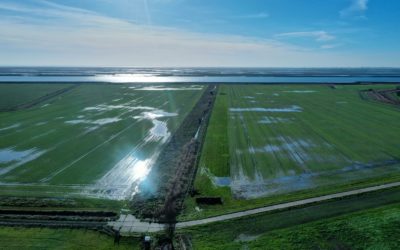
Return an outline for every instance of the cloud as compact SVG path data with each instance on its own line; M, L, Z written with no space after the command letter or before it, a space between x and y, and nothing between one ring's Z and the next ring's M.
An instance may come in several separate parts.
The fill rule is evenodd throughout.
M44 1L40 1L41 5L27 5L9 3L1 1L0 8L13 13L0 15L0 65L25 65L38 66L42 65L61 66L106 66L171 67L175 66L188 67L202 66L261 67L286 67L339 66L364 66L366 62L377 62L369 58L344 55L317 50L306 49L272 39L262 39L250 37L231 35L198 33L174 28L141 25L117 18L108 17L92 11L80 9ZM311 37L319 41L328 42L335 38L325 31L315 31L313 32L297 32L280 34L281 37Z
M318 42L325 42L334 40L336 37L332 35L325 31L309 31L305 32L295 32L283 33L275 35L275 37L280 38L286 38L284 37L291 38L298 38L302 37L311 38Z
M340 43L336 43L338 44L327 44L321 45L321 47L319 48L326 49L332 49L342 46L342 44Z
M242 15L236 16L236 18L249 19L264 19L269 17L270 16L269 14L264 12L259 12L261 13L250 14L246 15Z
M349 17L358 17L358 18L362 17L366 18L365 17L364 15L368 8L368 0L351 0L351 5L346 8L342 10L339 12L340 16L344 18Z

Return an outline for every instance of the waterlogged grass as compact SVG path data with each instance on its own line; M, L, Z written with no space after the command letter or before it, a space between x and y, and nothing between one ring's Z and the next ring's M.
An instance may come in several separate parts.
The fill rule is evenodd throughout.
M18 228L0 227L0 249L141 249L140 243L139 239L129 238L122 238L119 244L114 244L114 238L94 231L71 229L58 229L36 228Z
M67 87L72 85L64 84L0 84L0 110L12 108L22 104L24 104L46 95L56 91Z
M400 140L400 114L396 108L382 104L363 101L357 91L372 88L394 88L389 85L364 86L360 85L330 87L326 85L225 85L220 87L204 146L199 169L194 186L202 196L221 196L224 200L224 206L200 206L200 210L195 208L194 197L186 200L186 210L181 219L198 218L292 200L400 180L399 176ZM231 181L222 183L220 176Z
M399 188L353 197L295 209L272 213L263 214L236 220L226 221L179 231L191 238L194 249L369 249L398 249L400 245L399 238L400 211Z
M78 87L57 97L46 105L37 106L29 110L0 113L0 181L2 186L0 195L57 197L67 195L75 196L98 195L104 198L122 198L116 195L127 195L126 191L131 188L132 180L138 181L145 176L150 169L153 160L171 134L177 129L181 122L202 94L202 86L186 88L180 85L168 85L170 89L162 89L162 85L155 90L147 90L141 85L95 84L83 84ZM36 87L40 88L41 84L27 85L27 92Z

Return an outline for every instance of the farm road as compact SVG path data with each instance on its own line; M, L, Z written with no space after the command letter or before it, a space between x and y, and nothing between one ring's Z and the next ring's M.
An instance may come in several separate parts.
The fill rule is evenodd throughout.
M338 198L342 198L385 189L386 189L400 186L400 182L395 182L386 184L370 187L349 191L300 200L296 201L262 207L218 216L208 218L177 223L176 226L177 229L207 224L217 222L240 218L265 212L269 212L277 210L286 209L329 200ZM108 225L112 226L115 230L119 230L123 234L139 232L141 233L148 232L156 232L164 230L167 225L157 223L143 222L131 215L122 215L117 221L109 222Z

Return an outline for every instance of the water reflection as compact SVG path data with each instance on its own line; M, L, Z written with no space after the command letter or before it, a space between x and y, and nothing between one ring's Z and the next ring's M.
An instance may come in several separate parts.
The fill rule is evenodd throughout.
M105 82L124 83L135 82L154 83L158 83L175 82L179 81L179 78L169 76L167 77L160 76L156 76L152 74L116 74L114 75L98 75L94 77L95 82L96 81Z
M131 152L121 160L104 176L95 184L95 196L105 198L120 200L128 198L133 195L140 191L138 188L140 183L145 180L149 173L151 168L152 158L147 159L143 160L138 158L134 156L134 150Z

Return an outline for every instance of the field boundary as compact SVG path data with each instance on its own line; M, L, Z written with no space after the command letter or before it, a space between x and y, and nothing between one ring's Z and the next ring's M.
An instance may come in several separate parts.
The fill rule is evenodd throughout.
M310 198L289 202L252 209L222 215L203 219L175 223L175 228L179 229L203 225L218 222L241 218L267 212L272 212L301 207L322 202L350 197L364 194L391 188L400 187L400 182L395 182L364 188L343 192L326 195ZM110 222L107 224L115 230L119 231L124 234L133 233L158 232L166 229L169 224L157 223L153 223L140 220L131 215L123 215L116 221Z
M72 84L74 85L64 88L60 89L50 93L46 94L45 95L28 102L20 104L16 106L10 108L0 109L0 112L5 112L16 111L26 109L28 109L41 103L51 99L59 95L66 93L79 86L81 85L77 84Z
M134 196L131 202L134 213L140 217L149 218L166 221L175 221L192 181L193 172L195 168L196 161L201 143L203 128L206 123L215 98L214 91L215 85L208 85L202 95L161 152L154 165L152 170L147 178L147 182L155 186L154 190L143 189L144 191ZM163 169L163 174L157 174L157 169ZM153 191L157 189L157 194Z
M359 189L343 192L320 196L306 199L273 205L232 213L213 217L202 219L184 222L177 223L176 227L181 228L194 226L216 222L239 218L266 212L276 211L277 210L288 209L297 207L326 201L336 199L344 198L353 196L372 192L396 187L400 187L400 182L391 183L375 186Z

